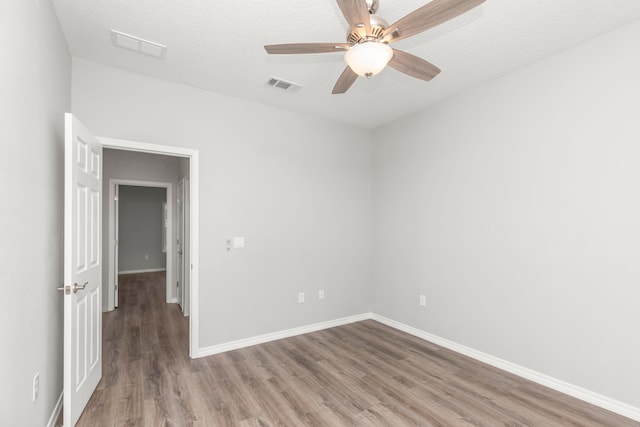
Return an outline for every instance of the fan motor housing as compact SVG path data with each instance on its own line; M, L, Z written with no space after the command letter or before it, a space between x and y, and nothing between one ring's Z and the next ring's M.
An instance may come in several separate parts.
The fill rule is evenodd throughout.
M378 40L382 35L384 31L389 25L384 19L377 15L371 13L370 18L371 32L368 36L364 37L356 30L350 31L347 35L347 43L353 46L353 45L369 40ZM377 4L377 1L373 2Z

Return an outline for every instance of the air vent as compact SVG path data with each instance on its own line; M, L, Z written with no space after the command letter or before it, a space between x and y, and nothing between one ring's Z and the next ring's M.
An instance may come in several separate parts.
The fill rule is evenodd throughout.
M271 77L267 80L266 85L269 86L291 92L295 92L303 86L289 81L288 81L275 77Z
M165 56L166 46L134 36L111 29L111 35L112 41L114 45L120 47L135 51L140 53L162 59Z

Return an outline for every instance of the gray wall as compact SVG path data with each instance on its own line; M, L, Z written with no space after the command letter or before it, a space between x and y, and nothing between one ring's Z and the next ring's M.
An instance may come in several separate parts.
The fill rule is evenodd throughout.
M203 347L370 311L372 211L371 133L342 124L118 70L82 59L73 59L72 109L96 135L198 149L200 156L200 272L199 343ZM246 237L246 249L226 251L225 240L234 236ZM297 304L298 291L307 291L307 303ZM320 288L325 290L326 298L320 302L315 296Z
M640 324L640 128L639 111L640 87L640 21L449 100L433 108L375 131L375 245L375 313L613 398L640 408L640 340L637 335ZM418 294L427 296L427 308L418 307Z
M0 311L0 338L3 348L0 352L0 426L45 426L62 391L62 323L63 315L62 294L55 290L63 282L63 170L64 112L70 110L71 59L61 31L49 0L0 1L0 143L2 147L2 165L0 169L0 184L3 197L2 222L5 226L0 251L0 281L3 287L5 303ZM32 381L36 372L40 372L40 394L37 403L31 401Z
M175 215L176 209L175 188L180 176L180 158L169 156L110 149L105 149L103 157L103 236L108 236L109 194L109 179L170 183L174 184L174 193L171 200L174 214L174 223L172 240L174 243L176 238ZM108 287L108 249L109 239L103 238L103 245L103 301L103 307L105 311L112 307L114 298ZM175 298L177 295L169 295L169 299ZM175 277L171 280L175 283ZM175 292L174 286L171 291Z
M118 263L119 273L151 270L161 270L166 268L166 254L163 250L163 205L167 198L167 190L163 188L132 186L123 185L119 187L118 201L119 213L118 231L119 231L118 246L119 252ZM166 243L172 245L172 240Z

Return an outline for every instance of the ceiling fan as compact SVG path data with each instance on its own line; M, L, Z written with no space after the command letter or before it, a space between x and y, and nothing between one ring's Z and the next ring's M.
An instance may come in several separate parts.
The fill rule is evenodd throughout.
M300 54L345 52L345 60L348 65L335 84L332 94L341 94L346 92L359 76L370 78L383 70L387 64L399 71L416 78L429 81L442 71L434 65L418 57L403 51L391 48L388 44L410 37L458 16L483 3L486 0L434 0L421 7L390 25L376 14L379 6L379 0L336 0L349 25L346 43L300 43L269 45L264 46L268 54Z

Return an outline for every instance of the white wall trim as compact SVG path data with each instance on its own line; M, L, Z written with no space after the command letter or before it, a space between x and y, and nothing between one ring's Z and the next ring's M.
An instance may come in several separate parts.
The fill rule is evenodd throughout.
M538 372L496 357L421 330L376 314L372 314L372 319L388 326L441 346L529 380L618 414L640 422L640 409L622 402Z
M351 316L304 326L262 335L216 345L200 349L195 357L203 357L216 354L277 340L335 327L357 322L370 319L372 318L372 313L364 313L357 315Z
M133 270L119 271L118 273L119 275L130 274L140 274L144 273L163 272L168 270L165 268L156 268L154 269L149 269Z
M47 424L47 427L55 427L56 423L57 420L62 410L63 404L63 392L61 392L57 402Z
M104 148L116 149L183 157L189 159L190 229L191 278L190 285L190 306L189 327L189 354L193 359L199 348L199 306L198 302L199 294L199 151L195 149L169 146L133 141L102 137L98 137Z

